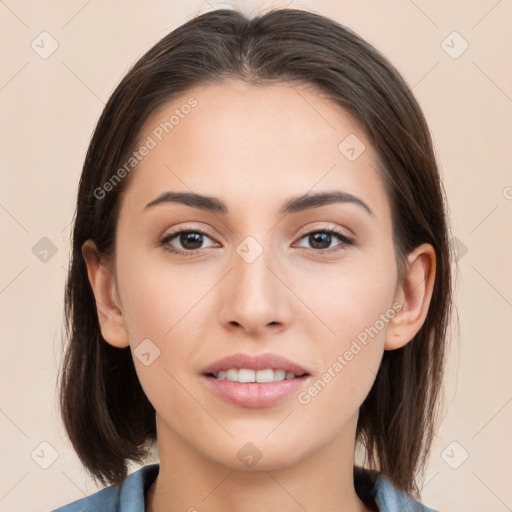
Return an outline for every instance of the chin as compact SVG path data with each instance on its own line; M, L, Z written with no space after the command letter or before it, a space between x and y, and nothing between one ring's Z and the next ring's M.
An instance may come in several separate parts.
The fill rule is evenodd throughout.
M297 442L297 446L290 445L286 446L284 442L276 438L277 444L268 440L262 439L258 436L253 436L254 441L249 441L239 442L231 440L228 447L224 447L220 453L212 454L211 459L217 463L232 470L239 471L255 472L262 471L276 471L289 468L296 464L308 456L308 451L303 442ZM310 451L315 451L312 446ZM251 439L251 436L244 438Z

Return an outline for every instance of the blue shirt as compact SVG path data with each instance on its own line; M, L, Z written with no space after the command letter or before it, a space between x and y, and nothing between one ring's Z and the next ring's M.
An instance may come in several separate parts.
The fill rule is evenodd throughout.
M51 511L55 512L144 512L145 494L159 473L159 463L145 466L128 476L121 484L105 488L98 491L90 496L79 499L69 504ZM388 478L375 472L365 470L364 473L370 478L371 486L355 480L355 486L358 496L364 496L371 495L379 508L379 512L439 512L415 501L407 494L396 489Z

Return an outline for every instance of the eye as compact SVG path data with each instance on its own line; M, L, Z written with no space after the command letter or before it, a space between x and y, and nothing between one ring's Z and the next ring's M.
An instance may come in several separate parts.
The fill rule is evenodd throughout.
M346 235L342 232L334 228L325 228L320 230L311 231L301 236L300 240L306 238L316 252L333 252L342 249L344 245L354 245L354 239ZM336 238L340 243L334 246L334 251L330 245Z
M160 241L160 245L164 246L165 249L171 252L181 254L188 256L193 255L205 247L201 247L204 242L205 237L211 240L211 239L207 232L196 228L191 228L189 229L181 229L168 234ZM176 248L172 243L175 240L174 244L178 243L181 247ZM215 244L210 245L215 247Z

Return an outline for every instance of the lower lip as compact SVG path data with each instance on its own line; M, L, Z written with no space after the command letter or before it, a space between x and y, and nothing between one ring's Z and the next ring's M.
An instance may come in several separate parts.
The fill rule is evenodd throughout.
M202 375L202 379L208 387L221 397L231 403L242 406L252 408L260 408L270 406L280 402L303 387L309 376L299 377L280 381L261 383L242 383L226 380L220 380L206 375Z

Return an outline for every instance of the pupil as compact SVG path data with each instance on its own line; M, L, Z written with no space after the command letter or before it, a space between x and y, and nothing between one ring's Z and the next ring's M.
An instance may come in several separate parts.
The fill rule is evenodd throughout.
M329 247L331 239L331 234L327 233L317 233L309 236L312 237L313 242L312 244L310 239L310 245L314 248L324 249ZM320 245L324 244L323 248L322 246L318 247L318 243L320 243ZM327 244L325 245L326 240Z
M183 247L190 249L196 249L201 247L202 243L202 235L199 233L195 233L190 232L184 233L180 236L180 242ZM195 246L194 244L195 241Z

